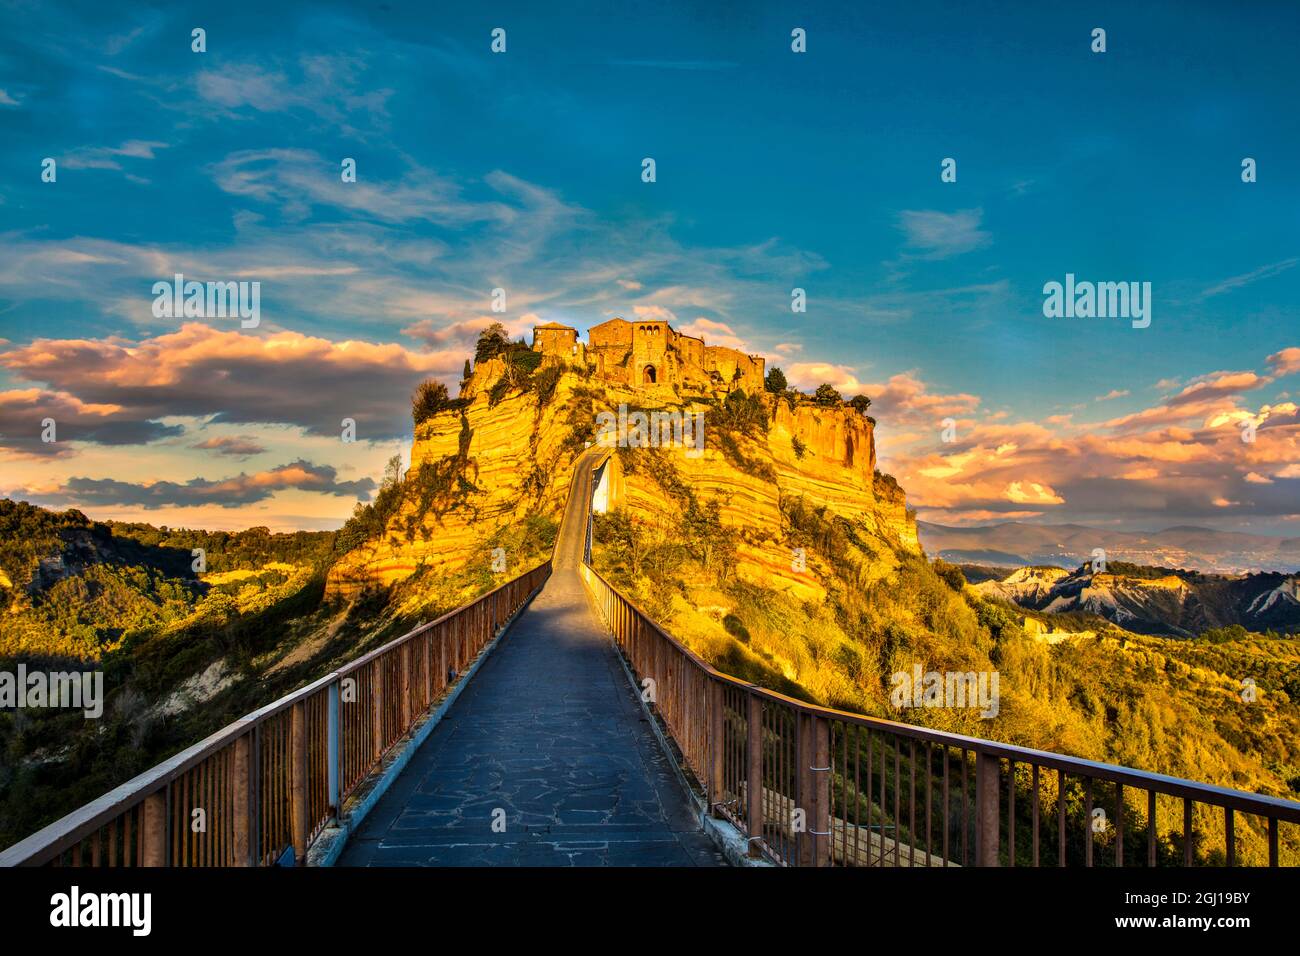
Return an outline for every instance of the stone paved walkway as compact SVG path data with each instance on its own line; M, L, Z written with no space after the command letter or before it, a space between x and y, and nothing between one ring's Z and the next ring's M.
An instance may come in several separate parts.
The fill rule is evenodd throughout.
M699 826L673 769L654 736L608 636L599 625L576 570L575 546L580 554L579 512L567 514L556 551L556 570L539 595L513 625L346 847L339 865L455 866L726 865ZM573 498L590 500L588 481L582 481ZM492 822L504 812L505 832L493 832Z

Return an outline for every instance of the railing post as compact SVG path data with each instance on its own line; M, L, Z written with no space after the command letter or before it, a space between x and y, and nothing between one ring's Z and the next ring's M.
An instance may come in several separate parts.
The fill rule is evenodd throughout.
M422 652L421 657L421 674L422 690L421 699L424 703L424 713L430 712L434 698L432 675L433 638L431 631L426 631L421 637Z
M761 853L759 844L763 836L762 736L762 700L757 694L749 693L748 698L747 731L747 817L750 855L757 858Z
M822 716L797 710L794 727L798 741L796 752L798 763L797 775L794 779L794 808L803 811L803 835L798 838L798 865L803 866L827 866L831 860L831 725Z
M327 797L333 822L337 823L341 814L340 797L340 721L339 717L340 687L337 681L329 685L327 696Z
M667 682L663 681L664 671L664 642L657 638L652 641L651 668L653 677L656 682L656 696L658 700L664 689L659 684ZM639 632L638 622L634 621L634 629Z
M373 660L370 666L372 670L371 688L372 710L372 758L377 761L383 752L383 661L380 657Z
M799 865L804 866L825 866L831 864L831 816L830 812L831 782L829 735L829 721L814 714L801 712L797 715L799 740L798 754L800 761L798 770L796 807L803 810L806 830L806 837L799 841Z
M290 724L290 783L291 805L291 828L296 866L306 866L308 829L307 790L307 757L305 704L300 701L292 706Z
M250 770L251 734L244 734L235 740L234 749L233 784L233 838L231 852L233 857L232 864L238 867L251 866L250 841L251 825Z
M722 682L715 679L709 679L710 709L709 735L708 739L710 760L709 787L709 810L716 815L716 809L722 801L725 787L725 688Z
M145 798L143 806L143 864L147 867L163 867L167 865L167 787L163 788Z
M399 649L400 676L399 695L400 712L399 710L401 732L405 732L411 725L410 684L410 651L411 641L406 641Z
M437 687L441 690L446 687L448 680L448 655L446 625L440 625L438 631L439 676Z
M977 867L997 867L999 863L1000 814L999 807L1000 773L1000 761L997 757L977 751L975 756L976 766L975 858Z

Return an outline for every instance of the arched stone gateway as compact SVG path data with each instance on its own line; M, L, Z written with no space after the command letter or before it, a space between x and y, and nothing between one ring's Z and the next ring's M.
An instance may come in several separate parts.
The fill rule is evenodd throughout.
M656 371L653 365L648 365L644 368L643 375L643 384L656 384Z

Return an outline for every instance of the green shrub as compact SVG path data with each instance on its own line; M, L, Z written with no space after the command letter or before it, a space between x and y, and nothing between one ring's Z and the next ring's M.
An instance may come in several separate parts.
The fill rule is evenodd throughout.
M421 382L417 387L412 398L412 416L415 425L419 425L450 405L450 399L446 386L440 382L431 379Z
M814 397L815 403L822 406L831 407L839 406L843 401L839 392L827 382L817 387Z
M962 593L967 582L962 570L958 567L940 559L936 559L933 563L933 568L936 574L951 588L958 593Z
M722 621L724 629L731 635L743 643L748 644L750 640L750 635L742 620L734 614L726 614Z
M498 322L494 322L480 333L477 340L475 354L475 365L491 359L506 351L510 344L507 332L504 326Z
M540 406L549 403L554 395L556 387L563 370L557 365L549 365L534 374L530 382L536 392Z
M540 366L542 359L542 353L530 349L512 350L510 354L510 363L525 374L531 374Z

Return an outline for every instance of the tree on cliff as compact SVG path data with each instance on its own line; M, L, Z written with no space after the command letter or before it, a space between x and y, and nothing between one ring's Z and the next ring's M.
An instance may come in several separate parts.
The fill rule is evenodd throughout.
M432 379L420 383L412 397L412 415L414 423L418 425L449 406L450 402L449 394L445 385Z
M402 460L399 454L388 459L383 479L373 501L367 503L357 502L352 516L336 534L334 545L336 553L344 554L356 547L383 534L389 520L400 506L402 494Z
M787 378L779 367L773 366L768 372L765 378L765 388L769 393L780 395L785 392L788 386Z
M481 331L477 340L475 355L475 364L494 358L509 349L510 343L507 331L501 323L494 322Z
M866 414L872 403L871 399L864 395L858 395L849 401L849 405L855 409L860 413L864 415Z
M842 403L842 396L833 386L828 383L824 383L816 389L814 397L816 404L824 406L836 406Z

